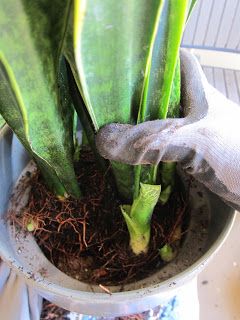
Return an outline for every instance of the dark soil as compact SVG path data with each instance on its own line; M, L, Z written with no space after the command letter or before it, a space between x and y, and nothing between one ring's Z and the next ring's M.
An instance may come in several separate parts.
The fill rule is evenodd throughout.
M59 269L75 279L85 280L91 283L101 285L104 291L103 285L124 284L139 280L153 273L164 265L159 254L159 248L168 243L179 242L179 236L185 232L182 225L187 215L186 204L181 194L174 192L166 206L157 205L153 214L152 220L151 241L148 253L144 255L136 256L130 251L128 244L129 239L128 232L119 207L120 203L113 188L108 182L108 173L103 174L98 169L92 153L88 151L81 151L81 157L76 167L77 174L83 198L79 200L69 198L64 201L60 200L47 190L43 183L41 176L37 172L32 178L32 190L30 194L29 203L22 217L11 216L12 220L25 228L31 223L35 229L33 233L37 242L48 259Z

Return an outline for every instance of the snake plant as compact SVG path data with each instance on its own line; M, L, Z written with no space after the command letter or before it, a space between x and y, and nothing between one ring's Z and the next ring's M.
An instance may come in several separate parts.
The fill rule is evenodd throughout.
M0 40L0 113L36 162L43 175L48 186L62 199L69 195L79 198L81 194L73 168L75 112L77 112L90 145L94 149L94 135L104 125L115 122L136 124L148 120L178 116L180 99L180 77L179 48L185 22L197 0L124 0L120 1L104 0L38 0L31 2L24 0L0 0L1 5L0 16L1 35ZM118 192L123 202L121 209L129 231L131 248L137 254L147 251L150 235L150 220L155 205L159 199L163 202L167 201L174 182L174 165L162 164L160 169L156 166L140 166L134 167L112 161L111 166L116 182Z
M5 121L0 114L0 129L4 126L5 122Z

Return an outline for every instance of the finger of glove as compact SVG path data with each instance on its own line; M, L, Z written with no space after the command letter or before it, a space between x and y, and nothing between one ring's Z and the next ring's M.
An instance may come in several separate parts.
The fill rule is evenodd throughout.
M207 94L209 85L207 80L197 59L194 55L186 50L182 49L180 51L181 73L181 103L183 107L184 116L187 116L189 123L200 120L206 116L208 112L209 107L209 103L207 98Z
M159 162L164 151L165 146L175 131L184 124L184 119L170 119L166 120L158 120L145 122L135 126L119 124L111 124L104 127L98 132L96 139L96 145L100 154L105 158L130 164L156 164Z
M230 121L231 128L227 126L221 128L218 123L209 122L203 120L196 123L185 126L179 129L169 142L162 157L162 161L180 161L183 169L197 180L205 185L209 189L221 197L233 207L239 210L240 202L240 147L239 130L234 121ZM236 108L235 113L236 119L240 112Z

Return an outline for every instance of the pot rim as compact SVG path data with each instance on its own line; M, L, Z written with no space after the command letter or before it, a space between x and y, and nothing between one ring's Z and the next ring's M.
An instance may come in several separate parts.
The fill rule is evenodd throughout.
M191 280L205 265L218 251L224 243L230 232L234 222L236 214L232 208L232 211L229 215L228 221L218 238L210 248L195 262L191 266L174 276L157 284L148 286L143 288L119 292L114 292L110 295L105 293L81 291L75 289L65 288L59 285L52 283L45 279L32 278L27 269L22 267L16 260L9 256L7 252L0 246L0 255L5 262L18 274L24 277L27 282L37 288L42 289L52 294L53 293L61 296L83 301L84 299L88 300L94 294L94 299L103 300L105 301L106 295L110 298L116 300L120 299L122 302L122 298L124 295L128 299L135 298L136 295L140 297L147 292L148 295L165 294L167 290L171 293L183 285L187 280Z
M22 266L13 256L9 255L7 248L6 250L0 243L0 255L3 261L4 261L18 274L24 277L24 278L29 285L36 287L41 291L41 289L46 292L67 298L72 298L76 300L89 302L89 298L94 295L94 299L101 303L106 303L106 299L107 295L112 301L121 301L125 300L140 298L147 294L148 296L161 295L161 294L165 296L167 291L172 296L174 292L189 280L193 279L212 257L216 254L223 244L229 234L235 219L236 213L234 209L228 207L229 212L225 224L217 238L208 250L190 266L184 270L173 276L156 284L150 285L140 289L135 289L119 292L114 292L110 295L108 295L104 292L90 292L67 288L49 281L46 279L37 277L33 278L28 269ZM0 138L12 130L6 125L0 130ZM4 218L0 218L1 224L6 222Z

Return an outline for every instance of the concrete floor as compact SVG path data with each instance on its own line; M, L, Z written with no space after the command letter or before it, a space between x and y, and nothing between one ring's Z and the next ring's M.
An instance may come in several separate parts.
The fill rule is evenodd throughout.
M203 272L200 275L198 280L200 307L200 320L240 320L240 244L240 212L237 216L232 229L225 243Z

